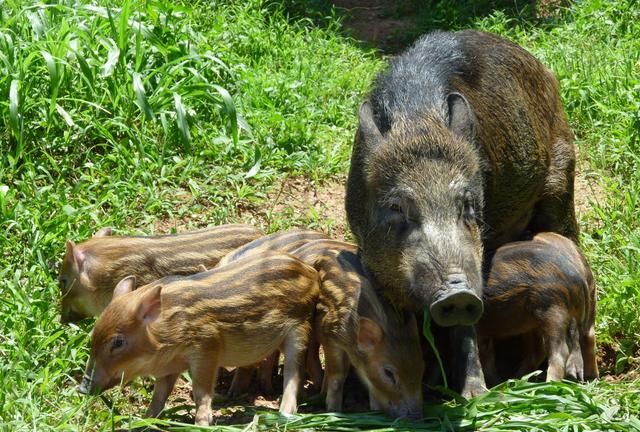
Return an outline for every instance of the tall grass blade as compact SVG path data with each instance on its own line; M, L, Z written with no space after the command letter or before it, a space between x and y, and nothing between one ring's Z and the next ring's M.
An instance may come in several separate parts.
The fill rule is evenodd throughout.
M22 117L20 113L20 100L19 87L20 81L16 79L13 79L10 84L9 99L9 116L10 124L14 137L16 140L16 146L13 155L14 162L21 158L23 149L23 138Z
M228 119L234 145L238 146L239 137L238 118L235 104L231 96L227 90L222 87L218 85L212 85L220 95L223 102L224 112Z
M133 88L136 98L137 104L147 120L153 120L154 116L153 112L149 104L147 99L143 82L140 74L136 72L133 75L133 83L132 81Z
M183 143L187 151L190 151L191 140L191 136L188 122L187 115L184 105L183 105L181 96L177 93L173 93L176 113L176 118L178 129L180 130Z
M445 390L449 388L447 378L440 355L435 343L433 335L431 331L431 320L428 312L425 308L423 319L423 335L427 340L436 357L440 371L443 381Z

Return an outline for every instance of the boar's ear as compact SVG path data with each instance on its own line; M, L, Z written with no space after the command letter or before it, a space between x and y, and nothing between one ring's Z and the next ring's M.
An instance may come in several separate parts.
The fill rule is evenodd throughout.
M373 107L369 101L362 102L359 112L359 128L358 130L362 137L369 147L375 147L383 140L382 135L374 119Z
M102 237L111 236L112 234L112 228L110 227L105 227L96 232L93 237Z
M67 239L66 246L66 254L73 258L73 262L77 265L78 272L82 272L84 263L86 258L84 253L71 241Z
M113 294L113 298L115 298L131 292L135 289L136 285L136 277L132 275L126 277L119 281L114 290Z
M199 264L198 267L197 266L199 272L204 272L208 271L205 265L203 264Z
M370 353L381 343L384 336L382 329L377 323L370 319L361 317L359 323L358 339L357 341L359 350L366 353Z
M156 285L145 292L142 296L136 311L136 318L144 324L142 325L148 325L154 322L159 316L161 312L161 295L162 285Z
M475 119L469 103L463 95L454 91L447 96L448 120L448 126L451 131L463 138L472 141L475 135Z

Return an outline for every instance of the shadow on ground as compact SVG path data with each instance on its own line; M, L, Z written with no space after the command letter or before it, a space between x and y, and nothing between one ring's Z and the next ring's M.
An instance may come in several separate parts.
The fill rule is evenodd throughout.
M343 17L343 26L345 33L369 46L374 47L388 54L396 53L412 43L422 34L434 29L451 30L469 27L478 20L496 13L502 13L511 24L547 25L557 19L559 12L569 4L568 0L416 0L278 0L273 3L280 3L291 18L310 18L319 25L326 21L327 16L338 15Z

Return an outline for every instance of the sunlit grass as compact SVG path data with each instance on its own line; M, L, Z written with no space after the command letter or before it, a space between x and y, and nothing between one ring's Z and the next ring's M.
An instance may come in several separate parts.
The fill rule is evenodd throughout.
M287 174L322 179L347 170L358 104L383 62L374 52L343 36L343 29L330 8L315 8L315 1L113 2L8 0L0 4L0 362L0 430L109 430L136 426L150 398L149 387L135 383L128 392L110 392L111 409L99 398L83 398L74 389L86 358L90 322L71 327L58 324L57 269L66 239L83 240L102 226L114 226L119 233L152 233L172 227L191 228L240 220L256 222L242 207L268 207L266 191ZM640 11L633 1L602 2L595 0L580 2L542 23L498 12L463 23L502 34L522 44L556 72L560 80L567 113L574 128L583 165L602 192L591 197L591 209L581 218L582 242L594 270L600 291L598 324L599 340L619 347L615 367L624 371L638 354L640 290L640 158ZM228 430L349 429L502 430L638 430L638 382L575 384L531 384L522 381L505 384L484 396L463 404L429 405L423 423L395 423L380 414L305 414L286 420L270 412L258 411L253 425L228 426ZM330 231L333 221L324 221L311 211L303 216L291 210L270 217L269 231L301 225ZM191 426L174 424L180 417L170 412L162 426L176 430L196 430Z

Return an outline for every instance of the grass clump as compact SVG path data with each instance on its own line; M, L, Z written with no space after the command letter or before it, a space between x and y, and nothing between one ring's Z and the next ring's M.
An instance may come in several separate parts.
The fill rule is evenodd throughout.
M264 2L188 4L160 1L143 2L35 1L13 0L0 4L0 228L0 387L0 429L82 430L111 420L109 411L101 411L77 395L74 386L87 356L89 322L65 328L59 324L57 270L66 239L83 240L103 226L114 226L118 233L147 233L253 219L239 213L248 204L259 203L278 172L304 173L321 177L345 168L349 156L345 140L352 135L354 103L366 82L347 88L345 78L366 70L372 75L378 61L327 30L319 29L309 23L289 21L277 6ZM335 108L325 113L317 107L303 112L304 99L315 99ZM313 93L321 75L327 84L321 89L336 88L333 94ZM134 407L149 393L137 385ZM124 396L115 400L115 410L133 403ZM331 65L328 58L340 59ZM262 38L262 49L255 42Z

